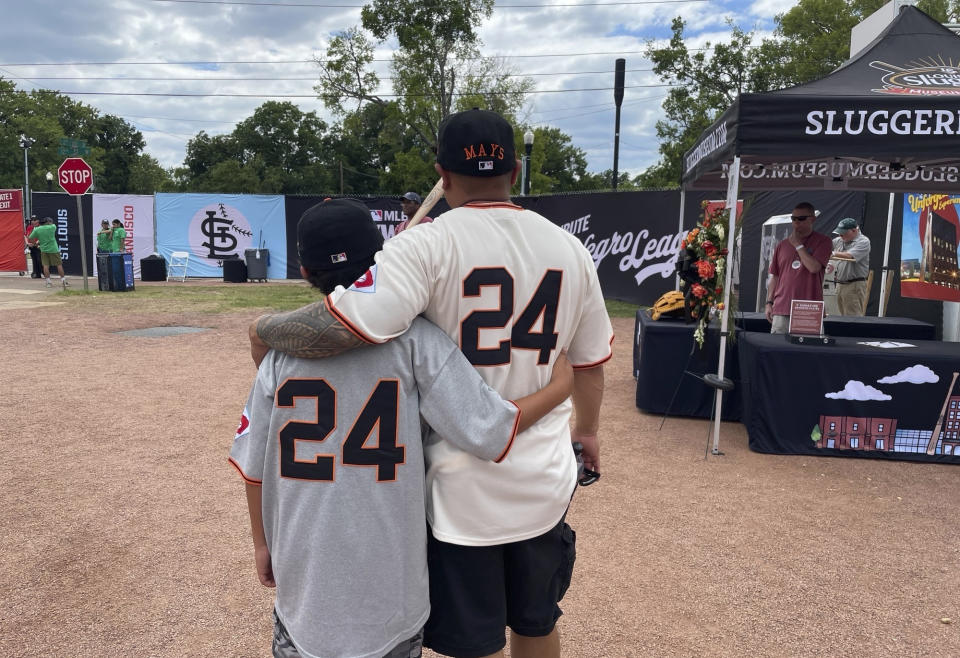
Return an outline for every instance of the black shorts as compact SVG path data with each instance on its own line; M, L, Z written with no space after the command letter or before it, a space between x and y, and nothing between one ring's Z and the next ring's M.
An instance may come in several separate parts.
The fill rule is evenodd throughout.
M555 527L540 536L522 541L492 546L463 546L439 541L428 532L428 558L430 585L431 613L424 630L424 645L441 654L466 658L484 657L505 647L505 627L509 626L516 634L529 637L541 637L550 634L562 612L558 605L570 584L575 558L575 533L562 518Z

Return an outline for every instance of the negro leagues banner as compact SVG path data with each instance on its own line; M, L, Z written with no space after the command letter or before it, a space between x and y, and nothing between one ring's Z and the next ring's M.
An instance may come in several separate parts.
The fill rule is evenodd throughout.
M112 223L115 218L120 220L126 233L125 251L133 254L134 276L140 278L140 260L152 254L155 250L154 239L154 196L137 195L94 194L92 204L92 214L89 219L85 218L85 228L89 227L94 237L101 228L101 221L105 220ZM96 259L93 258L93 271L96 275Z
M81 245L79 218L77 214L77 197L62 193L32 192L31 213L42 219L49 216L58 228L56 233L65 270L68 275L82 276L82 264L81 247L87 251L87 275L93 275L93 243L91 227L93 195L88 194L80 196L84 225L84 240Z
M699 203L706 195L688 193L683 230L679 226L680 194L676 191L645 191L639 192L602 193L537 197L515 197L513 201L546 217L580 239L593 258L605 297L650 306L665 292L675 288L675 266L681 243L687 231L695 225L700 208Z
M223 260L231 258L244 259L246 249L269 249L267 276L271 279L287 279L287 233L283 196L263 195L201 194L157 194L155 198L156 210L156 250L169 262L174 251L186 251L190 254L187 277L222 277Z
M958 244L960 240L960 196L939 194L904 194L903 199L903 211L901 253L901 296L944 301L960 302L960 272L958 266Z

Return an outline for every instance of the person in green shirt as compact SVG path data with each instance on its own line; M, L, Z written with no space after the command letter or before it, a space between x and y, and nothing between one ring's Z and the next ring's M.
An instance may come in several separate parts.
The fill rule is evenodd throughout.
M112 249L112 240L110 224L108 220L102 220L101 225L101 229L97 234L97 253L109 253Z
M118 219L114 219L112 225L112 251L122 253L126 251L125 246L126 232L120 220Z
M51 267L56 266L59 271L61 283L64 288L69 285L65 277L65 273L56 236L57 229L51 218L45 217L41 225L34 228L28 237L28 242L36 245L40 248L41 261L46 287L51 287L50 274Z

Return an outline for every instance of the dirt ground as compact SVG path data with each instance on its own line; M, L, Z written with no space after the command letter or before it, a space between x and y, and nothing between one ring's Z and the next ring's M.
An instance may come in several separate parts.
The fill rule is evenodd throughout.
M253 375L244 328L257 312L222 315L93 313L59 305L30 308L0 303L0 359L4 363L0 401L0 571L0 656L268 656L272 594L256 580L241 480L225 460ZM750 453L743 425L724 423L720 443L725 456L704 458L708 427L705 420L670 418L659 432L660 418L636 411L631 366L632 320L618 318L614 360L609 366L602 424L602 481L577 495L569 517L578 534L578 561L560 625L564 657L690 656L960 656L960 470L956 466L870 460L775 456ZM160 325L201 326L210 331L171 337L131 338L113 332Z

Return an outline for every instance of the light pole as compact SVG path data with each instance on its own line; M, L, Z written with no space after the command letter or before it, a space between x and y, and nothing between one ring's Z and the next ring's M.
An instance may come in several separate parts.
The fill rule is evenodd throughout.
M25 135L21 134L19 142L20 147L24 149L24 169L25 173L24 198L24 206L26 210L25 216L29 219L31 211L29 184L28 151L30 147L34 144L36 140Z
M54 178L52 172L48 171L45 176L47 184L47 191L50 192L52 191L52 185Z
M523 137L525 151L525 155L522 162L524 174L522 184L524 196L529 195L531 183L530 179L531 159L531 155L534 138L534 134L531 130L527 130Z

